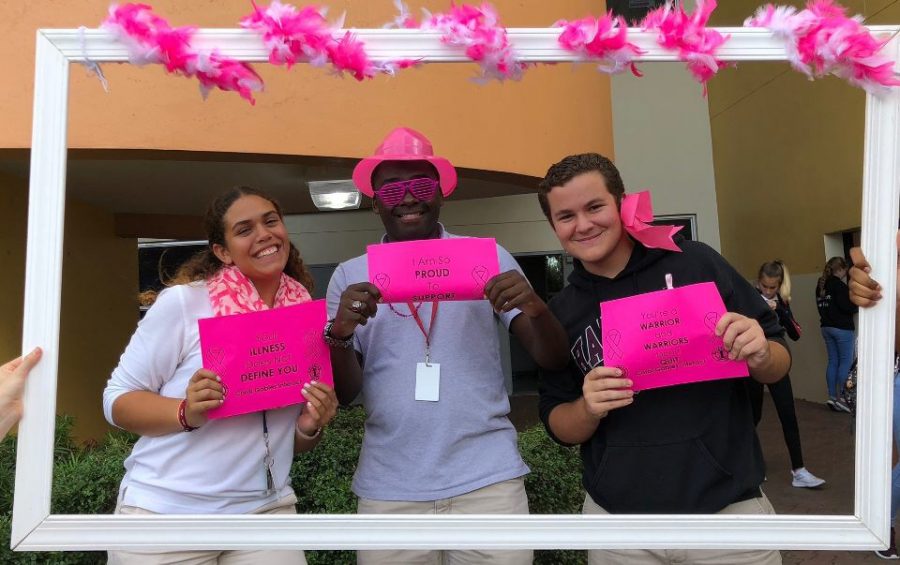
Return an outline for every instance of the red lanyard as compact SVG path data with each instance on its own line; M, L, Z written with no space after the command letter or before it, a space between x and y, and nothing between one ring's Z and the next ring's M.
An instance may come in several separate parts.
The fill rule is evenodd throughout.
M418 307L417 309L411 301L407 303L411 313L424 337L425 337L426 351L426 364L430 363L430 336L433 331L439 303L436 301L432 301L432 307L431 318L428 330L426 331L424 324L418 313Z

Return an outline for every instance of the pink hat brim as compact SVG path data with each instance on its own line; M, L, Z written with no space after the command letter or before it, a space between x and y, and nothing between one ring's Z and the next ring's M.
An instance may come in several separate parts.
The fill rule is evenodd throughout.
M354 169L352 177L354 183L361 193L374 199L374 192L371 181L373 172L378 165L385 161L427 161L435 167L439 175L439 182L443 196L447 197L455 190L458 178L456 170L448 160L441 157L422 155L390 155L386 156L377 156L365 158L358 163Z

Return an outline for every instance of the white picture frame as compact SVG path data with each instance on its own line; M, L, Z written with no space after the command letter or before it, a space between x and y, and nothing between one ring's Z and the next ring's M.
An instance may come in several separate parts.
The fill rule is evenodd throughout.
M387 516L335 515L262 516L184 515L172 516L60 515L50 514L58 356L66 166L66 136L69 65L74 62L128 62L127 49L104 31L47 29L37 31L33 134L28 220L23 352L39 345L45 349L44 359L32 372L25 395L25 413L19 431L11 546L20 551L128 549L135 550L226 549L543 548L749 548L863 550L887 546L891 452L892 367L894 312L889 300L860 314L859 371L868 378L859 379L855 503L852 515L787 515L765 516L676 515ZM900 191L900 93L897 89L883 97L867 96L862 215L862 246L887 297L895 296L895 245ZM468 62L460 50L441 44L437 33L414 30L356 29L375 60L421 58L426 62ZM784 45L764 29L718 28L732 37L720 52L727 61L786 61ZM269 56L255 33L239 29L203 29L196 34L199 42L243 61L266 62ZM579 59L557 46L558 29L509 29L511 41L526 62L572 62ZM651 34L631 29L631 39L647 51L640 60L683 64L656 45ZM896 61L900 53L899 26L872 26L871 32L894 36L884 50Z

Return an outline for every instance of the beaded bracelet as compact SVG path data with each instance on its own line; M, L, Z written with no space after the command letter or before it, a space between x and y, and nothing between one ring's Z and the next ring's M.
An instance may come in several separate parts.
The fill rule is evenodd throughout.
M353 334L344 338L339 338L335 337L330 333L334 323L333 318L326 323L323 333L323 338L326 344L330 347L342 349L348 349L352 347L353 343Z
M179 405L178 412L178 420L180 424L185 432L191 432L197 429L196 427L192 427L187 423L186 414L186 399L182 399Z

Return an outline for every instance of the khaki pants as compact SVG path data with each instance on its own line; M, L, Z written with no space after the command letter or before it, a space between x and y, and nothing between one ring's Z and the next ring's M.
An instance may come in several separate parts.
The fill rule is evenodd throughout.
M205 550L201 551L151 552L108 551L108 565L254 565L258 564L275 565L307 565L303 550ZM296 514L296 497L292 494L253 512L253 514ZM156 514L145 509L119 504L116 509L115 514L140 515Z
M589 550L588 555L588 565L666 565L673 564L696 565L782 565L780 552L773 550L630 550L609 549L611 550ZM775 514L774 509L764 494L762 497L734 503L721 510L718 514ZM609 514L604 509L595 503L588 494L585 498L583 514Z
M359 498L358 514L528 514L528 504L524 486L524 478L518 478L488 486L454 498L423 502L381 501ZM533 558L532 550L492 551L466 550L409 550L379 551L358 551L357 556L357 565L531 565Z

